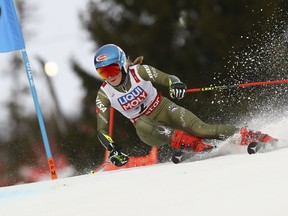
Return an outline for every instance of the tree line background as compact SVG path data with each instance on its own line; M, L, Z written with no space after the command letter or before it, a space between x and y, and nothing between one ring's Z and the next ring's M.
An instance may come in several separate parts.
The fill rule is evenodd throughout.
M156 1L148 0L144 1L126 0L95 0L88 3L85 10L79 12L79 19L83 25L83 30L88 32L93 43L95 51L101 46L108 43L118 44L132 60L140 55L144 55L144 64L149 64L164 72L178 76L190 88L202 87L281 79L287 79L288 60L287 19L288 4L283 0L198 0ZM96 136L95 97L102 82L91 75L81 67L77 60L71 60L71 73L75 73L81 82L85 95L82 100L82 106L81 115L76 118L65 119L66 130L62 130L57 123L57 117L48 114L44 116L47 132L51 142L53 155L65 155L69 164L75 168L73 175L82 174L100 165L103 161L104 150ZM287 102L287 88L284 84L276 86L263 86L238 90L228 90L186 94L185 98L177 103L189 109L207 123L212 123L234 124L241 127L250 119L258 115L269 116L283 111ZM6 104L10 118L5 130L0 139L0 173L3 185L7 185L31 181L19 174L19 167L23 166L32 167L41 166L47 169L46 158L36 115L27 115L22 112L22 104L17 98L24 94L30 94L28 85L21 88L14 88L11 100ZM146 154L151 149L142 143L136 135L133 125L116 112L114 140L130 155L136 156ZM25 1L19 0L15 2L20 13L19 18L23 29L29 13L25 7ZM166 146L159 149L159 158L160 162L168 161L172 150ZM15 56L11 61L11 72L21 68L22 60ZM168 96L168 89L158 87L164 96ZM16 83L20 82L16 73L10 73Z

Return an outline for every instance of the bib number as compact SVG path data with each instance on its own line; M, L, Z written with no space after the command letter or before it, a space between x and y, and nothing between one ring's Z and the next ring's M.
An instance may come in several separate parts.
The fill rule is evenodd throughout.
M148 107L143 104L141 104L139 114L142 114L146 109Z

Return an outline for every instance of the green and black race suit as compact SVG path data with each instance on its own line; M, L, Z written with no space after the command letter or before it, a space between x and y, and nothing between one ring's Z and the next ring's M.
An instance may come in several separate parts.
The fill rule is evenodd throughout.
M159 84L166 87L168 91L171 90L171 85L181 81L175 76L169 75L151 66L145 65L137 65L129 68L129 71L121 85L114 87L104 82L97 95L96 102L97 124L97 130L102 133L107 135L109 126L110 106L115 108L134 123L139 138L145 143L152 146L158 146L170 144L175 129L182 130L188 134L206 139L222 139L230 136L237 132L239 129L233 126L227 125L214 125L206 124L190 111L178 105L167 98L162 96L155 88L152 84Z

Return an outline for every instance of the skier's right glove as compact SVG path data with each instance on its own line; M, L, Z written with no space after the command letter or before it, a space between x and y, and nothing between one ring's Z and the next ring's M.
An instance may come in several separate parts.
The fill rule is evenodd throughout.
M103 132L99 131L98 130L97 135L101 143L109 152L109 158L110 160L114 165L119 167L124 165L128 163L129 159L128 155L124 154L120 149L114 142L110 136L102 133Z
M117 148L116 149L114 145L114 148L110 151L109 156L110 161L111 161L115 166L120 167L128 163L129 159L128 155L127 155L122 152Z

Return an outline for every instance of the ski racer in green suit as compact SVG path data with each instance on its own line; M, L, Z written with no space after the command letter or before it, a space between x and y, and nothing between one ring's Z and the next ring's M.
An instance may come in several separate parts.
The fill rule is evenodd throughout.
M122 151L108 134L110 110L111 106L117 110L130 120L134 125L136 129L136 133L143 142L151 146L156 146L169 145L173 148L178 149L185 149L200 152L213 148L212 146L202 142L201 139L218 139L223 140L237 133L241 134L240 144L246 145L253 141L258 141L267 142L274 139L268 135L258 132L254 132L245 128L240 129L230 125L216 125L206 124L190 111L178 105L167 98L162 96L153 85L154 83L167 87L172 99L182 99L185 93L186 85L176 76L167 74L149 65L141 65L142 61L141 58L132 64L126 57L124 51L119 47L113 44L108 44L101 47L96 53L94 59L95 69L104 81L98 92L96 100L96 108L98 137L102 145L110 152L109 157L112 163L119 167L128 163L129 157Z

